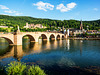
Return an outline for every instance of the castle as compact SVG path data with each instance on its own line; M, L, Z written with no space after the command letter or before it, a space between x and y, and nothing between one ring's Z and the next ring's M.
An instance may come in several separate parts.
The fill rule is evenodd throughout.
M24 28L46 28L48 27L41 25L43 24L30 24L26 23L26 27L25 25Z

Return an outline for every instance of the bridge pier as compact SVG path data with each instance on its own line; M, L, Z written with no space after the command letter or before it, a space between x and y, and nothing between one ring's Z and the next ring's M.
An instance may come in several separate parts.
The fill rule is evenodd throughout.
M35 42L38 42L39 40L39 38L35 38Z
M19 33L15 33L14 36L14 45L22 45L22 35Z

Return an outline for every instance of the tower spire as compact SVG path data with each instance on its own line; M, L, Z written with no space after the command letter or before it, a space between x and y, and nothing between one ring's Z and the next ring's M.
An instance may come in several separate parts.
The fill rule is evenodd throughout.
M83 27L82 20L81 18L80 30L84 31L83 30Z

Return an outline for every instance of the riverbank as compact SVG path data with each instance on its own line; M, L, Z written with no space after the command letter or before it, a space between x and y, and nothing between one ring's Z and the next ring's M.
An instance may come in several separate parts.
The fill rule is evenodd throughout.
M68 39L79 40L100 40L100 38L79 38L73 37L75 38L70 37L66 39Z

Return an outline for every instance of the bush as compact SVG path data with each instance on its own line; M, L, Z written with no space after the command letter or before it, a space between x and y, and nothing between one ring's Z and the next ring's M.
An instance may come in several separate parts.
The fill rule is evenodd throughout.
M34 65L29 67L25 65L27 64L23 63L17 62L10 62L12 63L8 64L8 67L6 69L8 75L47 75L43 72L45 71L43 70L38 66L34 66Z
M27 75L47 75L43 72L45 71L43 70L38 66L33 66L35 65L31 66L30 67L28 70Z
M8 64L8 67L6 69L8 75L24 75L25 74L26 64L25 63L15 62L10 62L12 63Z

